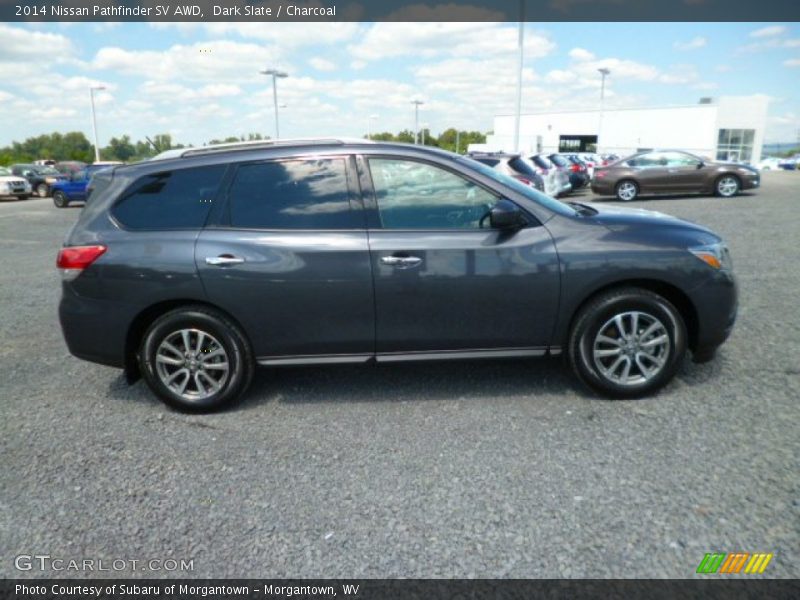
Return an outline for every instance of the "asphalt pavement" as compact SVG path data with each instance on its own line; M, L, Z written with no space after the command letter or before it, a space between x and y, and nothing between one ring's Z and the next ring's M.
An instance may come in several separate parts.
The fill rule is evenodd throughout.
M764 577L800 577L800 172L764 173L762 189L733 198L677 197L638 200L630 205L669 213L710 226L728 240L741 287L739 320L732 336L713 362L698 366L687 360L674 382L654 398L610 402L589 394L556 359L365 366L302 367L260 371L243 404L220 414L189 416L171 411L153 397L142 382L128 387L120 371L73 359L63 342L56 314L61 285L53 261L80 208L56 209L48 198L0 202L0 465L0 577L117 575L215 577L692 577L705 552L774 552ZM68 560L192 560L192 571L125 569L111 572L16 570L18 555L43 555ZM590 192L574 199L592 200Z

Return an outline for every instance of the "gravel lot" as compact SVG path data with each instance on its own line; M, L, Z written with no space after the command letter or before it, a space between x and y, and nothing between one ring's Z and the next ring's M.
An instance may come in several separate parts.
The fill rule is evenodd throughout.
M119 371L79 361L68 354L56 318L59 284L54 262L58 247L80 209L56 210L50 200L0 201L0 248L5 266L0 275L0 451L0 577L55 575L14 570L15 555L44 554L67 559L194 559L193 577L691 577L705 552L775 552L767 577L800 577L800 191L800 172L764 173L763 189L728 200L709 197L646 199L632 205L670 213L711 226L729 241L741 286L739 323L714 362L704 365L685 364L676 380L656 398L624 402L604 401L584 392L557 360L261 370L245 402L233 411L203 417L174 413L152 398L141 382L129 388ZM165 573L124 571L120 575L151 576Z

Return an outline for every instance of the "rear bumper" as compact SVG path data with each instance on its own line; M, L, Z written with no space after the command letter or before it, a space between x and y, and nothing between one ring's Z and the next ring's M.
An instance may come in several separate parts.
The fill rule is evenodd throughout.
M59 305L59 318L64 338L71 354L84 360L123 369L125 361L125 343L128 330L133 317L132 312L118 302L113 303L79 296L66 284L62 284L62 298Z
M602 195L614 195L614 191L613 186L608 183L604 181L599 181L594 178L591 182L591 189L595 194Z

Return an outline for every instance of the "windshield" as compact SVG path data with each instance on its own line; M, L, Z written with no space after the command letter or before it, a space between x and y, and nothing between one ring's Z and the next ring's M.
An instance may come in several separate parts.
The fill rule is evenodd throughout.
M509 160L509 165L517 172L527 176L530 178L536 177L537 173L535 169L531 163L520 157L516 157Z
M484 175L515 190L531 200L559 214L570 216L575 216L576 211L567 205L536 190L532 187L476 161L466 157L463 157L459 159L470 167Z
M10 176L13 174L12 173L9 169L4 167L0 167L0 176Z
M570 167L570 162L566 159L559 155L552 155L550 158L552 162L561 167Z

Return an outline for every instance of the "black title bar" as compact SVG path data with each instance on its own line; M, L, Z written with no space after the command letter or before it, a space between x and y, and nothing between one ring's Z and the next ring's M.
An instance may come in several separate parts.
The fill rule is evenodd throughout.
M134 579L7 579L0 582L0 598L19 600L123 600L222 600L343 599L364 600L475 600L490 599L494 600L544 598L553 600L591 598L636 600L640 598L648 600L700 599L707 600L741 600L759 598L778 600L800 597L800 584L795 580L775 580L713 577L704 579L682 580L354 580L304 580L162 579L158 580Z
M0 0L0 21L13 22L37 21L58 22L148 21L157 22L207 22L234 21L238 22L367 21L431 21L516 22L522 20L530 22L567 22L571 21L626 22L684 21L691 22L758 21L796 21L800 19L800 3L796 0L620 0L313 0L286 1L282 0L94 0Z

